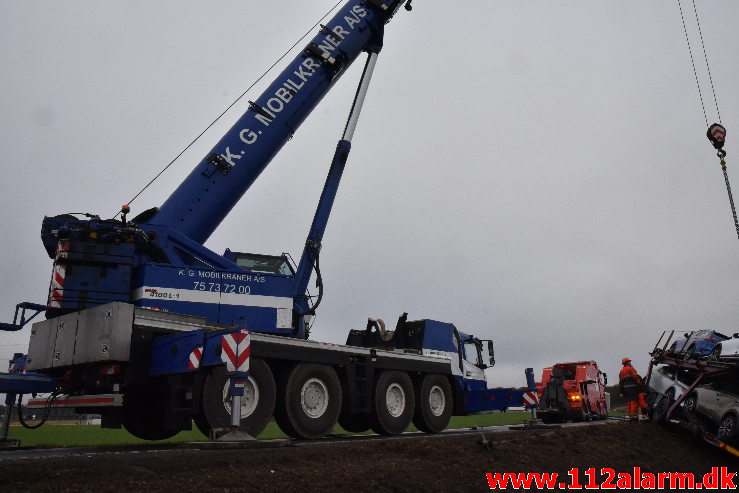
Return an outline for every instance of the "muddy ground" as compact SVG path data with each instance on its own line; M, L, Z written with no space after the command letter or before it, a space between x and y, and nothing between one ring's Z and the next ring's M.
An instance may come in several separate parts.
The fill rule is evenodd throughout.
M604 425L573 428L561 428L531 432L515 431L484 435L480 433L452 437L438 436L398 440L289 446L257 449L222 450L198 450L183 448L150 452L124 453L118 452L57 458L14 460L0 460L0 492L88 491L103 492L138 491L298 491L305 492L356 491L424 491L457 492L489 490L485 472L558 472L563 478L571 468L609 467L618 472L632 472L635 465L643 472L690 472L702 475L715 467L726 466L732 471L739 469L739 460L727 453L677 430L668 430L649 423L609 423Z

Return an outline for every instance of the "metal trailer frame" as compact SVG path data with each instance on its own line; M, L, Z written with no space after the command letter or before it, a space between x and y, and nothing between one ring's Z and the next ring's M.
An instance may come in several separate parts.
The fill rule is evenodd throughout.
M666 422L679 425L698 437L734 455L739 457L739 449L719 440L714 434L710 432L699 422L695 419L687 419L678 418L675 412L697 386L716 377L732 374L739 376L739 364L696 358L686 355L690 359L682 359L666 350L676 331L663 331L663 332L650 354L651 358L644 381L647 388L655 365L667 365L679 369L686 369L696 372L697 377L667 410L663 418ZM654 401L649 404L653 410L667 396L660 394ZM666 335L667 337L663 345L659 347Z

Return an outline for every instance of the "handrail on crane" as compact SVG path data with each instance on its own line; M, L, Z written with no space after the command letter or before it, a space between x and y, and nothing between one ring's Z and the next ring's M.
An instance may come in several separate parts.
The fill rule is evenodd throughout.
M14 317L12 323L0 323L0 330L5 331L17 331L22 329L25 325L31 321L40 313L44 311L48 308L47 306L28 302L21 302L16 305ZM26 318L26 310L31 310L35 312L30 317ZM19 309L20 311L20 321L18 321L19 315Z

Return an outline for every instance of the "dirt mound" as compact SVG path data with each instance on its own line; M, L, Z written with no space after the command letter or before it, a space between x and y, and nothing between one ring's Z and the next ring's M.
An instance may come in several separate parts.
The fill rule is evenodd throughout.
M690 472L701 476L713 467L726 466L734 472L739 464L734 457L693 437L646 423L609 423L604 425L531 431L515 431L491 434L476 433L462 436L428 436L411 439L304 445L264 449L206 450L179 449L154 452L115 453L29 460L0 460L0 482L3 492L28 491L183 491L285 491L291 489L310 492L343 491L479 491L488 489L486 473L505 472L558 472L563 481L569 481L567 471L574 467L580 468L581 483L585 484L585 469L593 467L631 473L636 465L644 472Z

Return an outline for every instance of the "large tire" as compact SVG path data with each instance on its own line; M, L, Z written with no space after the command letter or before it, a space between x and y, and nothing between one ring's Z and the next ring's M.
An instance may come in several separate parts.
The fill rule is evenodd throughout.
M241 399L241 421L240 426L249 434L255 437L262 432L272 417L275 406L276 391L274 378L267 362L259 358L250 358L250 375L245 383L244 395ZM229 392L229 380L224 366L218 366L211 370L206 377L203 386L201 402L201 412L193 419L201 432L208 436L213 428L223 428L231 426L231 398Z
M413 384L407 373L399 371L383 371L377 380L374 396L374 410L372 428L376 433L384 435L398 435L402 433L409 427L414 413L415 403Z
M722 418L717 430L717 438L723 442L727 442L732 443L739 433L739 426L736 415L732 412L730 412Z
M452 390L448 380L445 376L436 374L426 374L417 390L416 396L415 411L413 417L413 424L420 430L427 433L437 433L445 429L449 422L453 409L453 403Z
M338 376L331 366L321 364L305 363L300 363L279 378L279 396L275 410L275 418L277 423L284 432L293 438L312 439L318 439L329 433L337 421L341 408L342 398L341 387Z
M173 437L179 430L166 429L166 407L168 403L168 390L165 384L152 384L152 385L129 387L124 394L121 421L122 426L132 435L138 438L146 440L162 440Z

